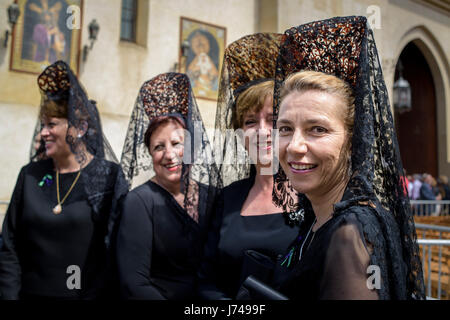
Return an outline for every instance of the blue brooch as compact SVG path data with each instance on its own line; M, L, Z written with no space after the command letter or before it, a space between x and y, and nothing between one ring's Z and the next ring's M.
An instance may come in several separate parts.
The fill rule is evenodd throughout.
M51 175L47 174L46 174L38 184L40 187L44 186L45 183L48 187L49 186L53 183L53 179Z

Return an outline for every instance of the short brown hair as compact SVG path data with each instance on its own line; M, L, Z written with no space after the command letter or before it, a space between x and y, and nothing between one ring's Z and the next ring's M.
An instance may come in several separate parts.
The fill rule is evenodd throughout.
M355 108L354 103L354 96L351 87L343 80L333 75L323 73L314 71L301 71L290 75L284 82L280 94L280 105L286 96L295 91L302 92L309 90L316 90L340 96L347 107L347 113L344 118L344 123L350 136L352 135L354 122L354 112Z
M167 123L172 123L180 125L183 129L187 129L186 128L184 121L179 117L166 115L168 116L161 116L153 119L149 124L144 136L144 142L150 152L150 142L151 136L156 129L160 126Z
M67 106L68 106L67 100L63 99L59 100L56 100L44 99L42 103L41 102L41 107L39 113L39 119L55 117L58 118L63 118L67 119L68 115L68 110Z
M262 108L266 99L268 96L273 97L274 84L274 80L268 80L249 87L239 95L236 101L236 108L234 117L233 121L233 125L234 129L242 128L243 124L243 120L246 113L250 111L259 112Z

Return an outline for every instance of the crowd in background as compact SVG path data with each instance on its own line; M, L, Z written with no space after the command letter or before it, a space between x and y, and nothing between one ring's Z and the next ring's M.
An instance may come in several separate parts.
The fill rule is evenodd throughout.
M448 177L445 175L440 175L437 179L430 174L425 173L419 174L407 175L408 196L412 200L450 200L450 187L448 181Z
M450 200L450 187L448 181L448 177L445 175L440 175L437 179L428 173L408 175L406 181L408 193L410 200L426 200L431 201ZM417 208L417 214L421 215L424 214L428 214L437 215L445 213L448 209L444 207L432 205L428 205L428 207Z

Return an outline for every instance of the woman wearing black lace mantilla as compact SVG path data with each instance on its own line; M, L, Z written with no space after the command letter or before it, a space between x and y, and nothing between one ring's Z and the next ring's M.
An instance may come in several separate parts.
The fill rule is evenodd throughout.
M299 230L294 221L289 221L283 215L281 209L272 203L273 176L275 165L273 158L272 139L274 73L281 35L269 33L258 33L243 37L229 45L225 51L216 120L215 151L224 158L218 160L224 185L205 249L204 259L199 273L201 298L214 300L237 298L238 290L247 276L252 275L265 282L270 282L276 260L289 246Z
M117 257L121 286L122 298L130 299L160 300L164 299L175 300L191 299L196 297L196 275L214 204L218 177L218 173L213 162L212 151L187 75L177 73L165 73L157 76L142 85L131 117L121 161L125 174L132 189L125 200L118 234Z
M38 78L42 98L39 116L42 123L40 132L42 147L36 150L44 153L45 157L38 154L34 159L43 159L24 166L20 172L6 215L3 227L4 242L0 252L0 291L2 299L93 299L111 297L117 292L112 255L112 241L117 218L117 208L120 200L128 191L126 181L119 165L105 159L105 153L114 156L103 136L98 111L95 105L88 98L75 76L65 62L59 61L46 68Z
M424 299L423 278L414 224L408 199L403 192L402 178L403 170L386 89L372 32L364 17L343 17L310 23L286 30L277 65L274 112L277 117L276 126L279 131L279 151L281 167L275 179L274 200L288 211L295 211L297 207L289 205L289 195L283 188L287 179L300 196L300 203L305 209L305 219L296 242L284 258L277 273L280 291L292 299Z

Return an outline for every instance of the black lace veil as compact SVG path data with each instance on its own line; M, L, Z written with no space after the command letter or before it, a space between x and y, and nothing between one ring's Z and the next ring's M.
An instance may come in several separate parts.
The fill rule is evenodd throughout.
M213 208L213 204L219 181L219 175L214 160L212 149L188 78L185 74L177 73L163 73L144 83L141 87L132 112L126 136L121 159L121 164L130 188L132 189L139 185L144 183L154 176L152 160L147 147L144 142L144 136L150 122L159 116L172 115L181 117L186 125L181 188L184 195L184 208L191 217L197 217L199 221L205 221L205 217L209 219L209 213Z
M275 80L274 115L278 115L280 90L284 80L289 74L303 70L319 71L337 76L351 85L355 96L355 113L352 143L351 167L353 168L351 177L344 194L343 202L356 206L373 204L373 211L381 226L381 230L371 227L364 217L357 216L366 236L372 244L371 262L377 262L383 266L381 270L383 285L379 291L380 299L424 299L423 277L414 222L408 197L403 192L402 178L404 174L393 120L387 92L372 31L365 17L351 17L336 18L314 22L288 29L285 33L277 63ZM288 211L292 211L292 193L285 191L286 176L281 167L275 177L274 201ZM305 195L300 195L300 203L305 207L311 207Z
M37 161L46 157L45 154L45 146L44 142L42 138L38 137L42 128L40 119L38 119L33 132L31 146L30 144L29 157L30 161ZM102 133L103 137L103 146L104 158L109 161L116 163L120 163L116 156L104 133ZM98 114L97 104L95 100L90 99L91 104L95 107L94 112Z
M220 83L217 109L216 113L214 146L218 164L224 186L228 185L233 182L244 179L250 176L252 166L251 162L239 136L234 133L233 123L235 115L235 106L236 100L239 94L251 86L260 82L274 78L275 72L276 60L282 35L273 33L258 33L243 37L227 46L225 51Z
M41 94L41 104L47 100L60 101L64 99L67 103L67 113L68 127L66 141L80 166L82 168L80 177L84 183L84 187L89 203L93 209L93 217L94 221L108 220L108 236L113 230L117 215L117 208L119 200L128 192L126 182L118 164L114 167L113 162L118 162L112 150L103 133L99 113L95 101L89 100L86 92L68 65L62 61L57 61L45 69L38 78L38 84ZM36 151L34 147L35 139L41 128L40 118L35 128L30 154L30 159L34 162L46 157L44 144L41 138L40 146ZM71 128L81 129L83 134L79 136L68 134ZM93 156L93 164L84 168L89 158L89 154ZM109 235L106 240L108 246L110 240Z
M76 77L68 65L62 61L58 61L46 68L38 78L38 83L41 94L41 103L47 100L67 100L68 104L68 119L69 127L78 127L83 126L87 128L87 132L80 138L74 139L68 135L67 141L72 151L77 155L77 160L82 164L85 160L85 152L78 147L83 143L86 147L86 151L94 156L118 163L118 161L109 143L103 133L99 114L96 101L88 98L86 91ZM36 138L41 130L41 119L38 119L34 129L30 151L30 160L35 161L45 157L45 148L42 139L40 140L39 147L35 149Z

